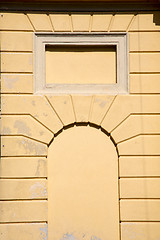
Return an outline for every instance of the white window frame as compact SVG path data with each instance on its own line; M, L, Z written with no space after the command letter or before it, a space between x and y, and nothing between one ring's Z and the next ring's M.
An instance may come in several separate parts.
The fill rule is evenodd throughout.
M34 33L34 94L45 94L49 93L60 94L93 94L128 94L128 78L129 74L128 65L128 34L126 33L73 33L44 33ZM78 45L83 46L116 46L117 74L117 84L46 84L45 77L45 50L47 45L52 46L66 46L70 45L74 46Z

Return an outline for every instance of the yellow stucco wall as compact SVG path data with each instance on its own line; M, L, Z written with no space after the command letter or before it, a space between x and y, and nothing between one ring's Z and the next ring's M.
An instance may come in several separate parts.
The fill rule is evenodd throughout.
M119 159L119 194L120 228L121 240L156 240L160 238L160 156L160 117L160 26L154 20L154 13L96 14L54 14L10 13L6 12L0 15L1 42L2 114L1 134L2 134L0 170L0 235L2 240L47 240L47 224L48 220L47 199L47 161L48 147L55 134L69 124L85 122L94 124L100 127L110 134L116 145ZM33 94L33 35L36 31L45 32L129 32L129 95L56 95L37 96Z

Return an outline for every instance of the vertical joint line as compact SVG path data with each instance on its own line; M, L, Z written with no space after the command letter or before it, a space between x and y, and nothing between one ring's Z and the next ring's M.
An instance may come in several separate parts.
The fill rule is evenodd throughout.
M108 27L108 33L110 31L115 17L115 13L113 13Z
M134 14L129 24L128 25L127 30L126 28L126 32L128 32L134 20L136 15Z
M70 22L71 32L73 32L73 22L72 15L70 13L69 16Z
M89 32L93 31L92 30L93 18L93 14L90 15L89 28Z
M73 109L75 120L76 123L77 121L74 105L72 95L70 95Z
M49 18L49 19L52 29L53 33L55 31L51 18L50 14L47 14Z
M35 33L36 30L29 16L27 15L29 14L25 14L27 17Z
M107 114L114 102L117 96L118 95L114 96L114 97L110 105L105 114L100 123L100 125L101 125Z
M47 97L46 95L45 97L46 99L52 109L55 113L62 124L64 127L64 123L63 122L54 108Z
M93 95L91 101L89 112L88 121L90 122L92 116L93 108L95 97L95 95Z

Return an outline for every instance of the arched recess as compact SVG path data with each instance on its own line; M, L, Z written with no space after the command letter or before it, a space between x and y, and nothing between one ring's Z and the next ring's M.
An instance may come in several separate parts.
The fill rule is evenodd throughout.
M89 126L75 125L67 129L57 136L51 144L48 151L48 234L48 240L104 240L108 239L113 240L119 240L119 204L118 181L118 157L115 145L113 143L110 137L99 129Z

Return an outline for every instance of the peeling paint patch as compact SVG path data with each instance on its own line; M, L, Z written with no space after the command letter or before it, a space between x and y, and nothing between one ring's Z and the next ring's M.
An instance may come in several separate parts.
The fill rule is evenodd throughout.
M40 230L40 240L47 240L48 238L48 226L44 226L46 227L41 227Z
M45 153L46 153L47 150L46 145L34 142L35 141L31 141L27 139L25 139L19 142L19 146L20 148L23 147L24 151L25 149L24 153L31 154L41 155Z
M40 136L44 135L44 132L42 131L40 131Z
M106 105L106 101L102 101L99 105L100 107L104 108Z
M8 127L3 127L2 132L2 134L10 134L11 133L11 129Z
M30 55L29 60L29 65L32 65L32 57Z
M32 200L33 198L42 197L46 198L47 196L47 190L45 182L36 182L35 184L30 187L31 196Z
M43 175L47 176L46 175L47 173L46 172L47 166L46 165L46 161L42 159L39 159L38 162L38 164L35 175L38 176L40 176L43 171Z
M35 105L35 101L33 99L32 104L34 107Z
M43 116L47 117L48 115L48 114L44 112L43 115Z
M95 236L91 236L91 240L101 240L101 238Z
M28 135L29 136L33 135L31 133L31 131L29 127L28 127L24 121L18 120L16 122L15 120L14 129L15 127L17 129L17 133L24 133Z
M74 233L67 233L65 234L64 234L62 238L59 240L79 240L75 238L73 234Z
M142 239L145 238L145 233L143 229L142 230L137 232L134 228L134 225L136 224L132 223L125 223L126 227L123 229L123 233L128 239L135 240L142 238ZM132 224L133 228L130 227ZM159 240L158 238L157 240Z
M15 83L19 80L18 76L14 77L12 76L11 78L7 76L3 76L4 84L5 88L10 89L12 89Z

